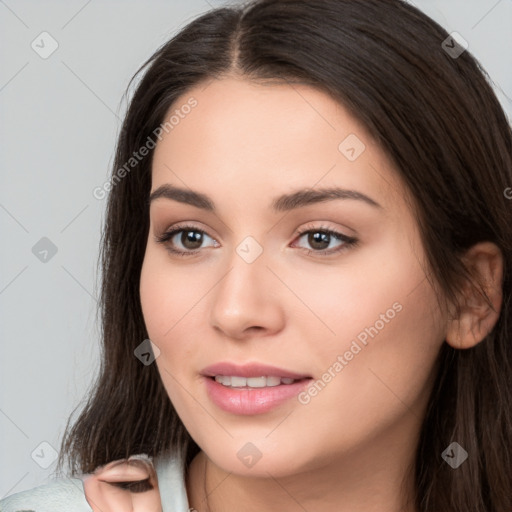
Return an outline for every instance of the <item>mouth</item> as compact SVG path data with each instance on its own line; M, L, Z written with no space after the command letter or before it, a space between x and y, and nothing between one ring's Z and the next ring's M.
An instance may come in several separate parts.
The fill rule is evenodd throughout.
M251 415L260 414L270 411L297 396L308 384L312 380L311 376L284 369L257 363L245 365L239 365L232 363L227 362L215 364L204 369L201 373L204 379L207 394L212 403L224 411L236 415Z

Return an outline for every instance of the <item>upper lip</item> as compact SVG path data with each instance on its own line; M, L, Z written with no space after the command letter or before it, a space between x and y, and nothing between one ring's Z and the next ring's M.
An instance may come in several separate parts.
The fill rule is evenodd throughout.
M221 362L205 367L201 372L202 375L209 377L214 377L218 375L231 376L251 377L272 376L284 378L290 378L297 380L311 377L309 375L301 374L284 369L260 363L253 363L240 365L230 362Z

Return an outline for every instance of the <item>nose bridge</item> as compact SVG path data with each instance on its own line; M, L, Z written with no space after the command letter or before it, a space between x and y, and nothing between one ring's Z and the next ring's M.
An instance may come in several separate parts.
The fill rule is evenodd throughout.
M257 303L266 295L264 289L268 279L266 274L270 273L266 267L267 262L264 253L262 245L257 242L254 238L249 236L244 239L235 247L231 254L227 263L228 272L219 284L218 299L223 301L226 304L236 303L240 306L246 303Z
M253 237L247 236L232 251L226 264L226 272L216 287L213 297L211 324L233 337L239 337L243 335L243 331L252 327L257 327L271 330L277 328L282 319L281 309L274 294L268 294L271 285L270 280L273 276L267 267L268 259L262 245Z

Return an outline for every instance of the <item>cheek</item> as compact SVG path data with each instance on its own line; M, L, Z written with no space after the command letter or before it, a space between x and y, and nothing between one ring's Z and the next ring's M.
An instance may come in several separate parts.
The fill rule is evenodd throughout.
M289 293L288 305L294 305L289 318L291 327L300 323L303 334L298 338L309 343L309 354L318 364L315 368L325 367L326 359L349 350L353 341L357 340L363 349L374 345L384 346L384 340L392 338L397 346L406 340L429 338L433 333L436 311L435 296L425 280L425 274L409 248L391 242L376 244L375 250L352 253L336 267L306 264L292 268L283 268L280 274L286 283L291 283L294 295L301 300L294 300Z
M360 256L339 270L329 269L308 284L304 279L295 291L308 299L308 305L317 315L308 315L309 321L301 320L305 335L300 338L308 342L307 356L317 379L315 384L309 387L302 401L307 409L328 410L340 406L339 420L345 427L345 435L354 427L353 436L366 422L366 430L394 421L410 408L418 410L418 417L423 413L421 409L429 392L434 364L443 340L442 316L437 304L435 295L410 247L387 244L380 249ZM330 435L326 425L325 435Z
M419 266L403 262L374 267L380 271L368 269L363 280L361 275L352 274L344 281L352 284L333 293L339 309L330 306L329 315L334 333L309 354L317 371L317 380L301 398L308 412L337 409L339 425L343 427L343 436L357 439L360 433L384 428L412 412L414 417L420 418L429 395L433 369L443 338L441 318L434 293ZM331 425L318 427L325 430L324 435L330 435Z
M162 249L148 246L141 271L140 284L140 296L143 315L149 339L160 349L160 355L155 361L168 395L176 408L187 412L190 407L184 404L191 397L183 391L186 382L192 377L197 377L197 372L202 366L197 363L198 355L203 355L213 361L215 354L208 355L208 351L211 347L204 334L206 325L205 296L218 280L210 267L199 268L170 261L169 255Z
M190 272L177 265L171 264L165 251L159 251L154 248L148 247L142 267L140 281L140 298L144 319L150 338L155 342L172 338L181 320L188 320L195 317L194 306L204 294L204 289L198 287L197 282L190 279Z
M179 332L195 313L192 305L197 301L198 290L187 280L187 272L180 272L177 267L170 265L164 251L158 251L148 246L141 271L140 284L140 299L144 320L149 337L160 350L160 354L155 361L168 395L175 407L180 407L182 400L179 383L183 381L181 371L186 369L182 362L190 360L190 354L193 350L189 339L184 339ZM181 338L182 343L173 342Z

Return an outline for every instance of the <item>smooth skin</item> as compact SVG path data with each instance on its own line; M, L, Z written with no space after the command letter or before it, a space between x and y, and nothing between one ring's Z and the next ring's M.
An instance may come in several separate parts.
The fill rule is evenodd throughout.
M304 84L254 83L243 77L230 76L200 84L177 100L170 112L194 96L198 105L158 142L153 159L151 192L166 184L209 195L216 208L213 212L161 196L150 205L150 228L140 282L141 303L149 336L162 352L156 362L168 395L187 429L202 451L192 462L186 484L191 507L201 511L243 511L414 512L416 507L406 497L413 489L412 472L418 436L435 373L434 362L444 341L465 349L481 341L497 321L501 300L502 256L496 245L482 242L468 253L468 262L487 284L493 308L467 288L469 300L460 318L451 318L439 303L426 275L427 266L416 220L407 199L407 192L387 156L350 112L327 94ZM264 414L243 416L223 411L208 398L201 369L219 361L270 364L319 379L349 349L354 339L397 302L402 308L306 406L294 398ZM354 190L371 198L380 208L358 199L327 200L284 212L272 211L272 199L302 189L318 190L332 187ZM155 239L180 223L205 232L201 243L192 246L181 232L165 244ZM315 232L330 229L359 240L352 246L327 235L325 246L313 245L312 235L298 233L305 229ZM251 264L240 256L236 248L250 235L264 251ZM338 146L353 133L366 147L352 162ZM250 469L236 455L250 441L263 454ZM197 253L183 257L170 252L171 248Z

